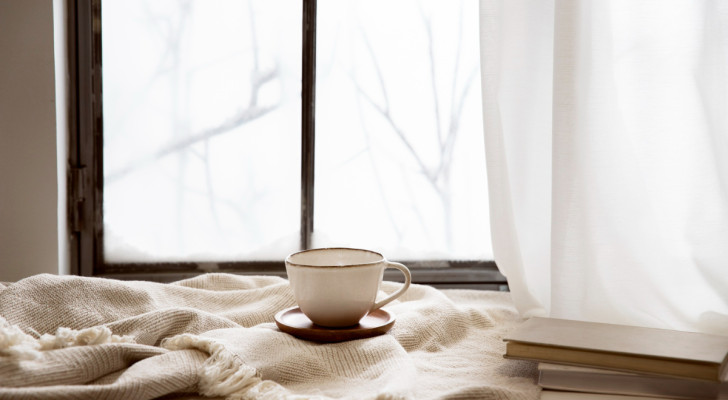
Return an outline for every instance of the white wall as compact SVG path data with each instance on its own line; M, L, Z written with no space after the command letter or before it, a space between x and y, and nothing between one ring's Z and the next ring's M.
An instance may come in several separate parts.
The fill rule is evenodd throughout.
M59 273L59 238L58 175L55 88L53 0L0 0L0 281L13 281L42 272Z

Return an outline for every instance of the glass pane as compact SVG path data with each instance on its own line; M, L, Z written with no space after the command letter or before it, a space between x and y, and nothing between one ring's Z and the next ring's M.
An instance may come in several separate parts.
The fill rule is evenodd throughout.
M104 149L104 234L105 260L111 262L184 261L232 261L246 259L280 259L298 247L300 188L301 3L294 0L224 1L158 1L131 0L102 2Z
M492 259L481 110L478 28L478 2L474 0L450 1L318 0L318 12L316 182L314 241L316 246L343 245L379 249L389 257L403 259Z

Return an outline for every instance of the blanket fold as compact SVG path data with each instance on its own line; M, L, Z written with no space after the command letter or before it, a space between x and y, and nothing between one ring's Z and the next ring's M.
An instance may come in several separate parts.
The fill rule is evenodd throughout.
M162 397L253 399L428 399L455 398L537 399L539 390L535 383L536 367L530 363L503 359L503 336L519 319L508 293L467 290L440 290L415 284L400 298L386 307L398 318L389 333L372 338L331 344L308 342L279 331L272 317L282 309L295 305L288 281L278 277L246 276L219 273L204 275L170 284L55 275L38 275L0 287L0 398L67 398L146 399ZM381 295L393 292L400 284L384 281Z

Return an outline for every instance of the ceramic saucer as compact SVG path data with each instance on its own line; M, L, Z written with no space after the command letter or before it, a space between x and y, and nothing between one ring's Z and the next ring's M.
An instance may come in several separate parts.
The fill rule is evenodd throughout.
M275 315L275 322L279 329L284 332L303 339L320 342L338 342L357 339L367 338L383 334L390 330L395 321L395 316L381 308L367 315L355 326L340 328L329 328L316 325L307 317L301 312L300 308L296 306L281 311Z

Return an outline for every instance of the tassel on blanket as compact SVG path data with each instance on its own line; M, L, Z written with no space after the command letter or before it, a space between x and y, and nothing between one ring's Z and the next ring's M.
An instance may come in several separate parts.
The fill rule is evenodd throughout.
M161 347L171 350L196 349L207 353L211 356L206 360L200 372L200 380L199 384L200 394L211 397L220 396L228 396L234 393L244 392L261 381L259 374L256 369L245 365L237 359L235 355L225 350L225 346L221 343L216 341L189 334L184 334L163 340Z
M46 334L42 335L38 341L40 345L40 350L49 350L63 348L72 346L95 345L109 343L135 343L134 337L126 336L113 335L110 329L104 326L98 326L79 330L75 330L63 327L58 328L55 335Z
M41 351L57 349L73 346L94 345L108 343L135 343L134 337L114 335L108 327L100 326L77 330L62 327L58 328L54 335L46 334L37 339L25 333L16 325L9 324L4 318L0 316L0 355L18 360L38 359Z
M25 333L16 325L11 325L2 317L0 317L0 356L21 360L35 359L40 356L39 350L40 346L37 339Z
M309 397L292 395L284 388L275 382L263 380L256 369L246 365L233 353L227 350L223 342L188 334L184 334L165 339L160 346L169 350L195 349L207 353L211 356L206 360L200 372L199 393L205 396L211 397L224 396L227 400L250 399L264 400L269 399L308 399Z

